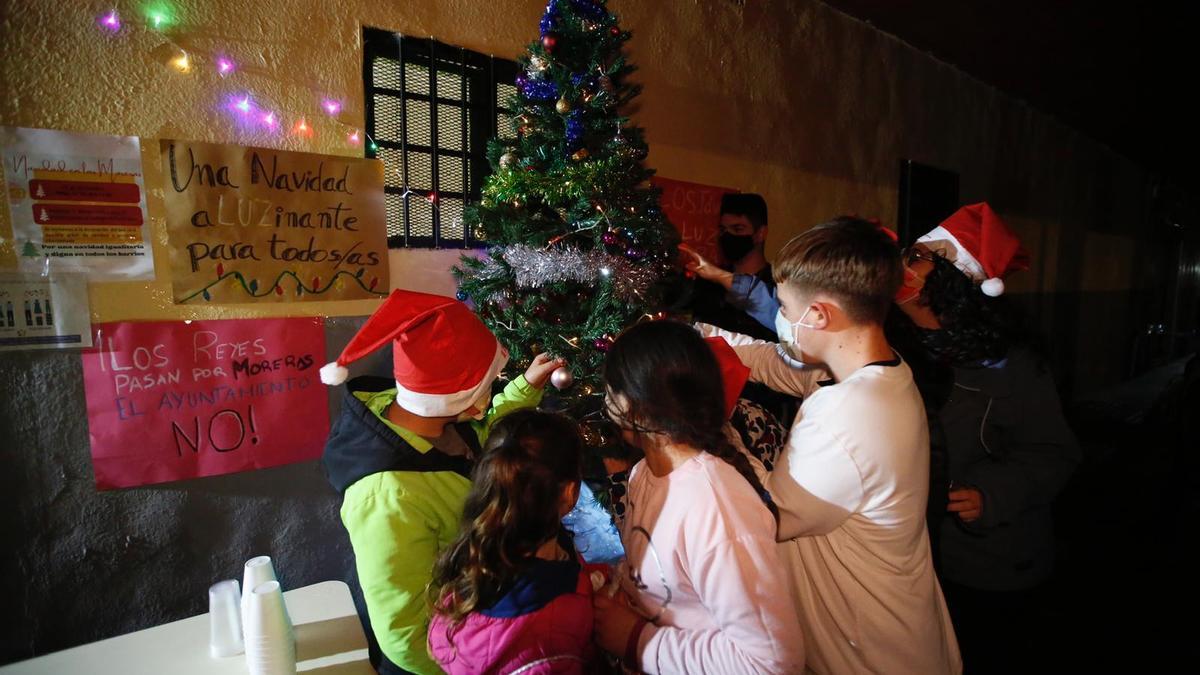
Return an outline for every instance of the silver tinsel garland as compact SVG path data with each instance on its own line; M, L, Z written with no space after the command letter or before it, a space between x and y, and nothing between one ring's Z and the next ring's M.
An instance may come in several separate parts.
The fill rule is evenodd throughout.
M597 250L585 252L569 247L554 248L545 250L518 244L505 247L501 256L513 271L517 286L524 288L539 288L550 284L571 281L589 284L596 284L606 280L611 281L615 295L626 302L640 300L644 293L658 278L652 264L637 264L625 258ZM503 273L503 267L489 256L484 262L479 275L495 279Z

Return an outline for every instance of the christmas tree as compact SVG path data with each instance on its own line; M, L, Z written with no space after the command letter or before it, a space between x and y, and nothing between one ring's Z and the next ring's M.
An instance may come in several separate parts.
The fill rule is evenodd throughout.
M550 0L540 24L541 36L519 60L525 72L517 78L518 95L508 104L515 113L516 140L493 140L488 147L493 170L483 189L481 202L464 215L490 245L484 257L465 256L455 272L459 282L459 299L472 301L479 315L513 354L514 365L521 369L540 350L568 359L570 375L560 370L553 380L567 400L588 409L587 400L602 396L599 379L604 355L616 334L627 326L660 310L663 282L674 275L678 236L659 210L658 191L647 184L653 173L642 164L648 153L641 129L620 113L640 92L628 79L634 69L623 57L622 48L630 36L601 2L594 0Z

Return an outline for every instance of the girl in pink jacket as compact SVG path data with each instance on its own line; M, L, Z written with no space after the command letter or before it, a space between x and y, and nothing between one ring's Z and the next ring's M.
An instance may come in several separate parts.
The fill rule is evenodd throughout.
M494 426L483 456L473 472L471 490L466 501L460 534L437 561L431 586L434 611L429 633L430 655L451 675L485 673L530 675L586 672L592 656L592 583L560 522L577 502L580 488L583 443L575 423L562 416L530 410L511 413Z

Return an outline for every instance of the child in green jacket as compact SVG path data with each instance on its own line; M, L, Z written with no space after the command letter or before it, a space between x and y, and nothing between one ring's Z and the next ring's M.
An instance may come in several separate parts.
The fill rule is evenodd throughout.
M492 387L509 355L479 319L462 303L447 297L397 290L375 312L335 361L321 369L322 382L341 385L347 378L346 365L392 342L395 379L363 376L349 381L340 414L328 439L323 459L332 485L344 495L341 516L350 538L371 626L385 658L380 672L396 672L395 667L422 675L443 672L429 656L426 643L429 614L425 593L437 554L455 537L470 484L470 471L493 422L511 411L538 406L546 380L563 363L540 354L525 373L492 399Z

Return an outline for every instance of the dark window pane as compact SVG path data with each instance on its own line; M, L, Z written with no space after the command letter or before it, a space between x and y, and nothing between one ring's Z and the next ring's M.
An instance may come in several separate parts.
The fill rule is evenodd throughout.
M387 233L389 240L398 237L404 237L403 224L403 201L400 194L387 193L385 196L385 204L387 223Z
M448 242L461 243L464 237L463 223L462 219L463 203L462 199L446 198L439 200L438 206L440 211L441 237Z
M429 77L428 68L409 63L405 65L405 91L417 94L429 94Z
M461 106L445 104L439 104L438 109L438 148L445 150L463 150L463 126L462 122L463 110Z
M402 101L399 97L380 94L375 94L373 98L375 110L375 122L374 129L369 131L370 136L378 141L386 141L398 143L402 141L401 133Z
M368 136L376 143L366 153L384 162L388 237L391 246L471 246L481 243L476 232L468 232L461 219L465 204L478 200L487 171L486 146L494 130L502 138L516 137L507 100L517 92L512 84L518 70L515 63L425 39L403 37L389 32L364 28L364 73ZM439 195L435 205L427 198L436 186Z
M463 160L459 157L441 154L439 156L439 190L445 192L464 192L463 177Z
M433 237L433 208L431 203L423 197L412 195L409 199L408 204L410 223L409 237Z
M400 73L400 64L398 60L383 58L374 58L372 61L372 74L374 87L392 89L397 91L401 90Z
M432 155L428 153L415 151L410 149L408 153L408 188L427 191L433 189Z

